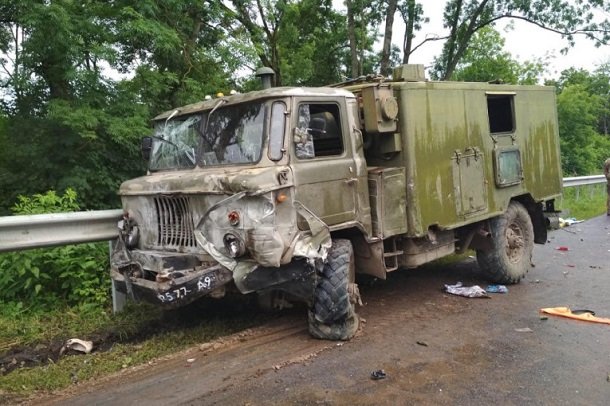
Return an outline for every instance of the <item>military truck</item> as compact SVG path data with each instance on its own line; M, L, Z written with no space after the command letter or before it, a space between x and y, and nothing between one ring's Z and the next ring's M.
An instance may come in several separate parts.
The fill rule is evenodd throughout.
M145 300L167 307L181 306L203 296L221 297L232 289L245 294L255 292L267 305L280 305L289 299L308 302L309 331L315 337L342 341L351 338L358 328L356 272L384 280L387 274L401 268L412 268L451 254L475 250L480 269L492 282L517 284L530 269L533 243L545 243L548 215L554 214L554 199L560 196L562 183L555 95L552 87L476 83L427 81L421 64L397 67L392 78L366 77L325 88L281 87L220 97L165 112L154 119L154 134L142 140L142 151L149 164L146 176L124 182L119 189L125 216L119 223L120 237L112 254L111 273L116 289L137 300Z

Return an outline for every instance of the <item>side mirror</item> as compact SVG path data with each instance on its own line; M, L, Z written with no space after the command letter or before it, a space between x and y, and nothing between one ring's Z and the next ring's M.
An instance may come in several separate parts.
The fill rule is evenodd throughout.
M146 136L142 138L141 143L141 153L144 160L148 161L150 159L151 149L152 151L153 138L149 136Z

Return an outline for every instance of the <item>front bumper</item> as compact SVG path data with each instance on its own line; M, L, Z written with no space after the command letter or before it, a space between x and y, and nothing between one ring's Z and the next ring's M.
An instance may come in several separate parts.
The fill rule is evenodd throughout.
M202 262L195 256L179 254L180 259L179 263L190 264L189 268L176 270L170 267L161 272L152 273L141 265L151 261L141 261L133 259L129 262L111 263L111 276L117 290L138 301L144 301L167 308L177 308L209 294L213 291L225 285L233 280L232 273L220 264L212 264L208 262ZM160 253L158 254L149 252L145 254L139 253L138 257L153 258L153 262L165 263L166 258ZM155 275L155 280L143 277L145 275Z

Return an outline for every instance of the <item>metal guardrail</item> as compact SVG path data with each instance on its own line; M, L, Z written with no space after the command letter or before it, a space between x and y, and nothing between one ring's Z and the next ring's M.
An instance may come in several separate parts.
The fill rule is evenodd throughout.
M88 242L115 240L118 234L117 221L122 217L122 210L108 210L64 213L33 215L0 217L0 252L15 251L24 249L48 247ZM595 175L591 176L571 177L563 178L563 187L569 187L606 183L606 178L602 175Z
M569 177L563 178L563 187L569 187L589 185L594 184L605 183L606 179L604 175L589 175L591 176Z
M117 223L122 217L123 210L102 210L94 211L14 216L0 217L0 252L13 251L25 249L47 247L98 241L106 241L116 239L118 235Z

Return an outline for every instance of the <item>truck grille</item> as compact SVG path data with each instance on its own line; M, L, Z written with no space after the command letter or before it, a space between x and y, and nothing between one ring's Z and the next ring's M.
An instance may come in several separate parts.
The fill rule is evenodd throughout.
M194 236L194 224L190 207L190 202L188 198L183 196L171 197L164 196L154 197L154 203L157 215L158 233L157 240L157 244L161 246L190 247L196 247L196 242Z

